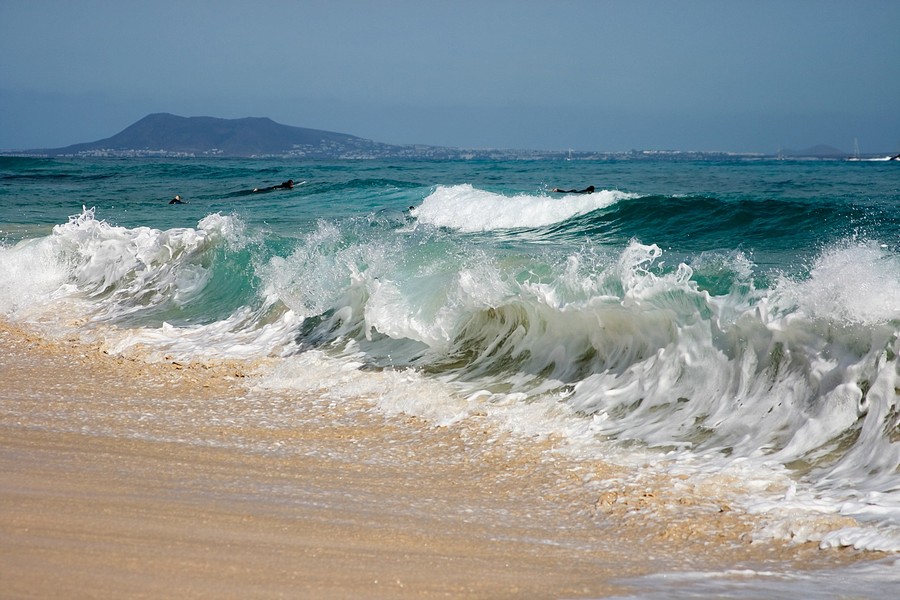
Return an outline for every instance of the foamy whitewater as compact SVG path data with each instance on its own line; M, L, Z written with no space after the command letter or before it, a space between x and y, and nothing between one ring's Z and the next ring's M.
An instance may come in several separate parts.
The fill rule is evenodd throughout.
M742 160L716 161L353 162L311 163L247 161L55 160L0 158L0 315L55 335L77 334L116 353L137 352L150 360L276 358L259 387L371 399L386 413L409 413L442 425L478 417L527 441L548 436L563 439L571 456L629 465L636 476L667 475L693 489L714 485L732 504L762 517L754 539L781 539L900 553L900 167L892 163ZM289 178L305 182L292 190L250 195L245 191ZM550 188L597 186L594 194L556 194ZM897 564L878 583L897 581ZM190 204L167 205L176 192ZM616 482L584 482L600 491ZM876 577L862 568L859 581ZM728 594L710 583L709 593Z

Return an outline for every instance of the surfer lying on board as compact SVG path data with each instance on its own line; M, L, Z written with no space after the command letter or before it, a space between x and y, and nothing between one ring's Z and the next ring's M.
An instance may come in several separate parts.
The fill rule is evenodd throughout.
M290 179L285 181L280 184L264 188L255 188L251 191L256 192L266 192L271 191L277 189L291 189L294 185L294 180Z
M169 202L170 205L175 204L186 204L187 202L181 199L180 195L175 195Z
M559 188L555 188L551 190L551 192L560 193L569 193L588 194L592 194L595 190L594 186L589 186L582 190L577 190L573 189L569 190L564 190Z

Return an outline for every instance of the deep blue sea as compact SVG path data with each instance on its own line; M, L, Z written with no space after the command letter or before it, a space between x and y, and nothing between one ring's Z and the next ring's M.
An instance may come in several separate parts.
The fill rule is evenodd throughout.
M763 518L754 536L900 553L900 162L736 159L724 160L301 162L264 160L0 158L0 316L58 335L76 334L105 343L112 353L144 347L148 359L275 358L280 364L266 385L290 389L372 396L386 413L410 413L441 423L459 423L475 415L519 435L564 438L575 456L617 461L697 481L729 482L734 505ZM289 179L297 185L264 193L250 191ZM555 187L580 189L595 185L593 194L553 193ZM742 590L704 590L743 597ZM168 204L177 193L187 204Z

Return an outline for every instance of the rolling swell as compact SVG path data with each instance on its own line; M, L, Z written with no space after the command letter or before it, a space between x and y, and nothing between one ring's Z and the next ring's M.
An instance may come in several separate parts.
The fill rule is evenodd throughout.
M853 236L874 239L897 245L900 223L894 213L874 207L861 208L846 204L784 200L730 200L704 196L677 197L665 196L644 196L593 211L547 228L546 232L549 236L572 240L581 237L593 237L620 243L632 239L655 243L663 247L684 252L691 252L738 248L750 251L793 251L804 248L818 250L841 239Z

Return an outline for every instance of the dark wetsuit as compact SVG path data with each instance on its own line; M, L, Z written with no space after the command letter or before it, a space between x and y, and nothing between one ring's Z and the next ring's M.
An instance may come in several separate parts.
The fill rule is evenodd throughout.
M276 189L292 189L294 185L294 180L287 180L278 185L266 187L267 188L255 188L252 192L267 192L272 191Z
M593 193L595 190L594 186L589 186L582 190L570 189L572 190L563 190L558 188L554 188L551 192L562 193L569 193L588 194Z

